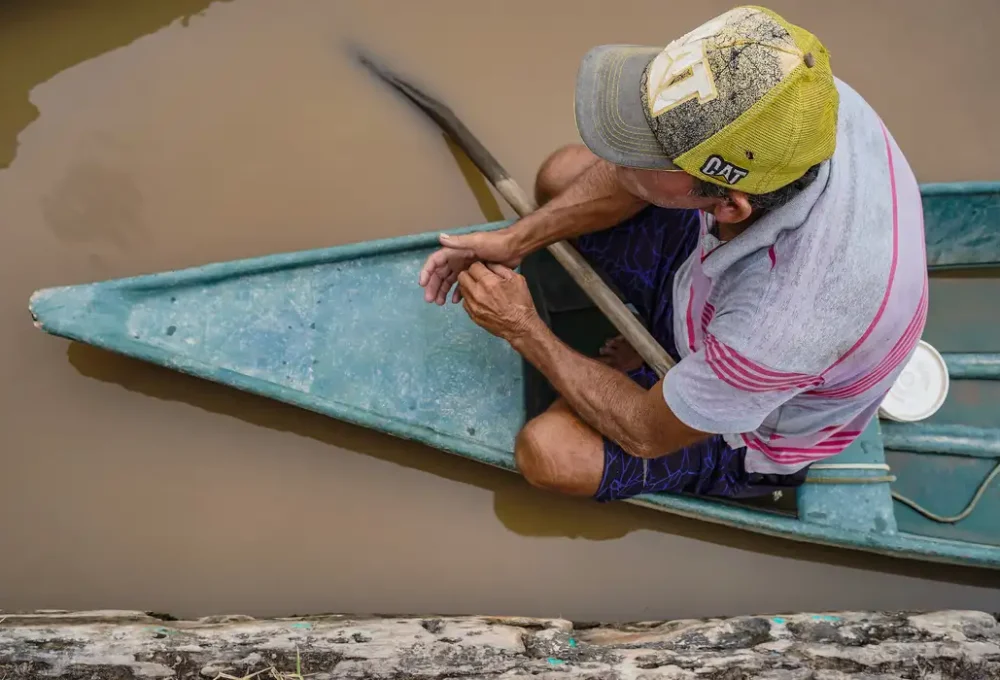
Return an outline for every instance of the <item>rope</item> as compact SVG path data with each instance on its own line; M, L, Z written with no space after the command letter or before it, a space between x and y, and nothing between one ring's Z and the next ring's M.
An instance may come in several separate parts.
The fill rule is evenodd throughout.
M863 484L886 483L896 482L897 478L891 475L874 477L815 477L806 479L806 483L823 484Z
M806 479L806 483L823 484L864 484L887 483L896 481L896 477L891 475L879 476L853 477L846 476L842 477L811 477ZM862 463L830 463L828 464L814 464L810 466L810 470L879 470L888 472L891 468L886 464Z
M891 497L897 501L903 503L922 515L933 521L951 524L956 523L966 518L973 512L992 481L1000 475L1000 463L999 461L978 487L975 493L963 511L956 515L948 516L942 516L928 510L912 500L895 491L891 491ZM898 480L893 474L884 476L856 477L814 477L805 479L807 483L822 484L860 484L891 483ZM870 464L858 463L856 464L813 464L810 469L825 470L880 470L889 471L890 467L886 464Z
M877 470L882 470L887 471L891 468L886 464L876 464L848 463L834 464L814 464L810 466L810 469L854 469Z
M947 517L938 515L924 508L910 499L903 496L897 492L893 491L892 496L894 499L910 507L917 512L934 521L941 523L957 523L972 513L989 485L1000 473L1000 462L998 462L989 475L985 478L964 510L959 514Z

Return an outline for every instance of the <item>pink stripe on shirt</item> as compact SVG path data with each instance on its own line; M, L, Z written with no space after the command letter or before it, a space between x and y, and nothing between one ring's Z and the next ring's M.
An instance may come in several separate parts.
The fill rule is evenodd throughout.
M771 447L751 433L742 435L747 446L761 452L770 459L782 464L790 464L817 461L840 453L852 443L861 432L856 432L850 437L842 438L832 442L827 441L808 447Z
M927 292L927 287L925 282L924 292L920 299L916 312L904 332L881 362L871 371L852 383L831 389L819 389L810 391L810 395L833 399L849 398L859 395L878 384L906 359L921 337L926 320L928 307Z
M777 372L750 361L731 348L721 343L712 334L706 334L705 344L707 364L719 378L737 389L754 392L779 391L792 389L813 387L823 382L821 378L805 374Z
M711 322L714 317L714 313L715 309L710 303L706 303L703 310L701 319L702 323L702 331L707 333L707 329Z

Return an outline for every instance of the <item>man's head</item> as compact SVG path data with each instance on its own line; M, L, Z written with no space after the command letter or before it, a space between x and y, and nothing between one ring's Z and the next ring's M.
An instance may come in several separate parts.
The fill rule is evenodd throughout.
M815 36L762 7L738 7L704 24L663 48L616 45L596 47L583 58L577 82L576 118L583 141L597 155L619 166L621 181L653 203L709 208L724 222L743 221L754 211L776 207L816 176L816 166L834 154L838 100L827 51Z

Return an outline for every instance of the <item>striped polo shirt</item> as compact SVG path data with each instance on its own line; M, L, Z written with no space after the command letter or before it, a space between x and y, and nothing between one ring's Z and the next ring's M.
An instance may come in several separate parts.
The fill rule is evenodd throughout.
M703 215L701 245L679 269L674 281L675 341L682 360L665 376L664 397L678 418L694 429L721 434L732 448L747 447L746 470L756 473L788 473L842 451L862 432L911 355L922 334L927 315L928 287L921 197L917 181L901 151L879 117L857 92L837 79L840 96L836 152L822 165L817 180L785 206L770 212L732 240L721 244L713 235L712 217Z

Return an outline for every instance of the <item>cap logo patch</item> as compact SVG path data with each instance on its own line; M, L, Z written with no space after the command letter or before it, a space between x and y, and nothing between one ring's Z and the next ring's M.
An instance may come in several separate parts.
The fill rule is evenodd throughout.
M647 77L647 89L650 114L656 117L695 97L702 104L715 99L718 95L713 73L707 59L705 40L716 36L725 24L725 14L703 25L671 43L656 57L650 66Z
M699 171L706 176L720 178L729 184L733 186L750 173L747 169L737 166L725 160L717 155L710 155Z

